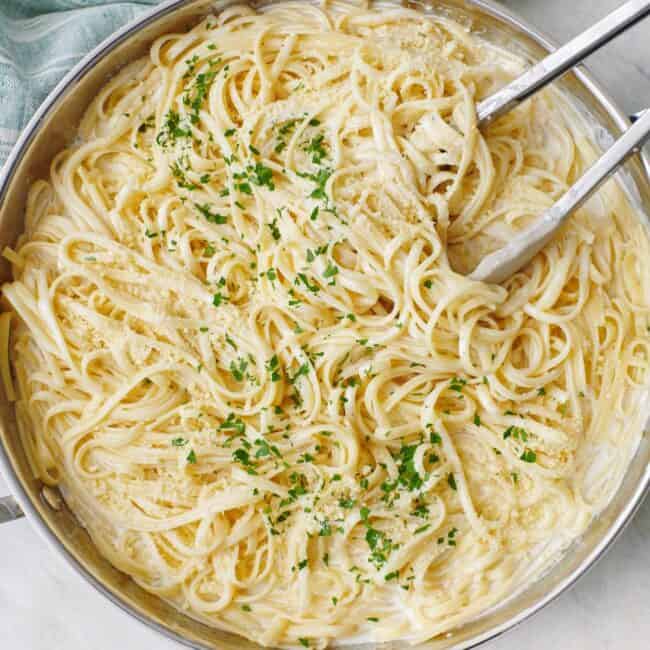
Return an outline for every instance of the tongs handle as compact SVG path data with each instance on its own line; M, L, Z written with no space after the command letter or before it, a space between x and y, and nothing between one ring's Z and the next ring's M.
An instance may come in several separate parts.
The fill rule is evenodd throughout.
M577 208L632 154L637 151L650 136L650 108L636 115L636 121L623 134L567 191L556 203L547 210L543 214L532 226L516 235L502 248L486 256L469 276L472 279L485 282L500 283L511 276L531 260L553 237L556 231L573 211Z
M631 155L639 150L644 143L650 136L650 108L639 113L635 121L593 165L586 170L583 174L547 212L552 214L548 217L562 222L576 209L582 205L607 178L616 171L621 164Z
M479 103L477 107L477 116L479 127L485 126L496 118L510 110L533 94L538 90L564 73L583 59L635 23L650 14L650 0L629 0L597 23L583 32L536 64L519 77L491 96Z

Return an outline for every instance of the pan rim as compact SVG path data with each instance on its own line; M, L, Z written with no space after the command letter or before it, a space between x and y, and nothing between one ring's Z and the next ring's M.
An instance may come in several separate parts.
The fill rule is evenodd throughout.
M194 6L198 9L212 7L216 8L223 3L207 0L168 0L142 14L103 41L75 65L51 91L24 128L0 172L0 207L3 202L21 164L47 117L65 100L68 93L79 82L101 61L121 45L147 27L178 10ZM129 604L121 595L94 576L66 546L39 513L18 475L0 435L0 471L31 525L66 564L121 610L164 636L185 646L199 650L212 650L216 646L185 637ZM633 492L617 516L587 556L561 580L534 603L503 622L492 626L463 641L457 648L475 648L517 626L544 608L572 586L604 556L634 516L650 487L650 468L646 467ZM464 3L526 34L545 50L551 51L556 48L555 42L514 13L490 0L463 0ZM612 119L618 129L626 129L630 123L627 117L588 71L581 66L573 71L580 82ZM650 158L644 151L640 155L646 183L650 186Z

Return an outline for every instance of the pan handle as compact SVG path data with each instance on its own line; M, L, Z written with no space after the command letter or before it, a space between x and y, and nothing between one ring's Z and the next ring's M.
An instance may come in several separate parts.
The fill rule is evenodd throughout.
M0 497L0 524L18 519L24 516L24 514L13 497L9 496Z

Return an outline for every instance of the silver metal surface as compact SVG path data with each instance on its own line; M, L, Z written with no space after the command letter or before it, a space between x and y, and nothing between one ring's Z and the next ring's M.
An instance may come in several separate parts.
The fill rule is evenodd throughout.
M472 280L494 283L499 283L507 279L532 260L535 255L551 241L557 231L565 222L572 212L582 205L618 168L629 156L638 151L643 144L650 136L650 110L646 109L637 116L633 124L567 191L556 203L543 213L531 227L518 234L502 248L486 256L469 276Z
M5 497L0 497L0 524L23 517L24 515L15 499L11 496L7 496Z
M564 73L629 27L650 14L650 0L630 0L626 3L577 36L532 67L519 77L491 96L479 103L477 107L477 115L479 126L485 126L498 117L504 114L529 97L538 90Z
M210 9L220 10L237 0L168 0L113 35L87 56L59 83L28 124L4 167L0 183L0 247L13 244L23 228L24 209L28 186L37 178L46 177L52 156L73 139L83 111L106 81L125 64L144 54L153 39L162 34L185 29ZM53 509L41 495L42 484L34 477L17 430L13 406L0 395L0 467L9 488L33 526L59 556L118 607L163 634L190 647L225 650L257 649L257 645L197 622L148 593L104 559L72 514L65 507ZM444 637L419 645L422 650L475 647L525 620L565 591L603 555L630 520L650 486L650 437L644 437L612 502L550 572L500 605ZM504 44L531 62L542 60L554 47L552 42L496 2L483 0L430 0L407 3L411 7L443 13L476 28L485 39ZM573 70L557 82L612 140L626 130L630 122L609 97L583 70ZM624 166L642 204L650 206L650 160L636 155ZM356 646L368 650L395 650L412 646L397 643ZM0 260L0 280L8 279L9 267Z

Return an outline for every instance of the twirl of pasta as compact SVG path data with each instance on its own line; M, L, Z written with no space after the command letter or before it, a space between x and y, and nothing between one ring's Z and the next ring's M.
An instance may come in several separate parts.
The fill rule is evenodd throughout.
M104 555L139 584L200 620L268 645L320 647L336 642L406 639L414 643L449 631L497 603L550 565L611 498L640 440L647 413L650 354L650 242L647 229L615 180L608 183L525 269L500 286L474 282L460 274L535 218L567 189L596 155L583 120L557 90L545 90L480 133L476 125L475 104L522 70L523 63L452 21L389 5L277 3L258 13L245 6L232 7L190 30L156 39L149 56L127 67L107 84L84 115L77 143L54 158L50 176L30 188L25 233L8 256L15 280L2 288L11 309L0 321L3 381L15 394L19 424L34 472L46 485L57 485Z

